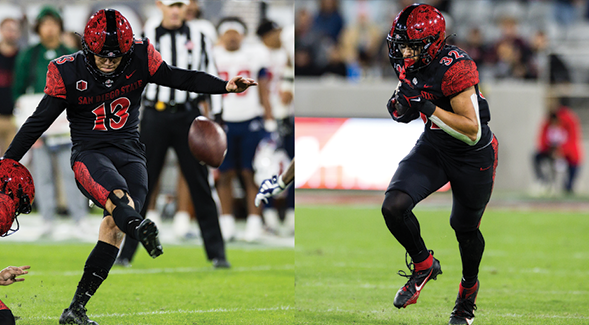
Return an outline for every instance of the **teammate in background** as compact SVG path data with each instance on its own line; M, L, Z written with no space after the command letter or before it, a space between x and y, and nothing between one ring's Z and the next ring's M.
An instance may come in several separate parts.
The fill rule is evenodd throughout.
M235 220L233 214L233 203L232 182L239 172L244 184L248 215L246 224L245 241L256 241L262 233L262 221L259 208L255 206L254 201L258 188L254 180L252 163L256 148L264 132L265 126L268 131L276 131L276 122L272 116L272 111L268 96L268 66L269 58L267 50L263 46L242 44L243 39L247 33L247 27L241 19L234 17L228 17L221 20L218 26L220 44L214 47L214 54L220 76L233 75L237 73L249 76L255 76L260 80L258 89L248 91L241 94L231 94L224 96L222 119L225 124L227 136L227 154L219 169L219 176L217 187L221 202L222 213L219 219L224 240L232 240L235 235Z
M440 263L428 249L420 233L419 222L412 211L415 205L445 184L450 181L453 196L450 223L456 234L462 261L462 276L454 309L451 313L449 324L471 324L474 318L475 302L479 289L478 272L484 248L484 240L479 228L483 213L491 195L497 163L498 143L487 124L491 118L487 102L478 89L479 78L477 68L466 52L457 47L445 44L445 20L441 13L431 5L413 4L402 10L397 16L387 37L390 61L400 81L397 89L387 104L387 108L394 120L406 123L421 116L425 123L425 130L412 150L400 163L386 191L382 211L388 229L406 250L412 261L408 264L411 274L400 271L399 275L407 277L409 281L395 294L394 305L398 308L404 308L416 302L425 284L442 273Z
M21 34L19 22L13 18L5 18L0 24L0 34L2 38L0 42L0 98L4 98L0 103L0 155L4 153L16 133L16 127L13 114L14 106L14 102L12 98L11 90L13 82L13 74L15 66L15 62L19 49L18 42Z
M28 274L28 269L30 269L30 266L22 266L20 267L10 266L0 271L0 285L7 286L16 282L21 282L25 280L24 278L15 278L18 276ZM5 325L15 325L15 318L11 310L0 300L0 324Z
M569 108L562 104L562 99L557 97L550 97L548 100L549 111L547 116L542 123L538 140L538 148L534 158L534 168L537 179L541 182L541 186L547 189L551 185L554 175L547 175L543 170L542 165L546 160L552 169L557 159L562 159L566 162L567 168L567 175L564 185L564 189L567 194L572 194L575 180L583 157L581 128L578 116Z
M32 156L32 165L31 171L34 177L37 189L37 206L44 222L41 236L51 236L53 231L58 199L59 179L62 180L64 194L69 214L79 230L85 230L83 221L88 212L87 201L79 192L76 187L75 179L70 167L71 140L66 118L62 115L57 119L58 121L50 131L44 134L31 150ZM25 97L43 93L47 74L47 67L50 61L63 55L70 54L76 51L65 46L61 41L61 35L63 31L63 21L57 10L50 6L46 6L41 9L36 19L35 32L39 35L40 43L31 46L19 54L16 64L13 91L13 95L15 100L22 96L20 108L25 116L34 110L34 104L23 104ZM36 96L32 103L36 103ZM57 176L54 171L58 171Z
M190 189L191 197L201 232L207 257L215 267L230 267L229 263L226 259L224 243L219 224L217 205L212 195L208 167L199 163L191 153L188 144L188 134L191 124L198 115L208 116L210 103L213 112L221 113L221 96L210 96L172 89L152 84L147 86L144 98L144 108L140 130L140 140L145 144L148 167L148 191L145 204L141 212L142 216L154 220L153 216L157 215L157 211L148 209L165 161L166 154L169 147L174 147L182 172ZM212 56L212 46L210 41L200 30L184 21L189 0L168 0L156 2L163 14L163 19L158 26L146 26L144 34L160 52L163 60L184 69L205 71L214 75L218 74ZM181 187L177 193L178 201L178 210L174 217L174 228L180 225L180 231L185 232L190 224L190 216L186 206L182 206L180 198L188 189ZM127 238L118 260L130 262L138 245L137 241Z
M293 158L287 169L280 175L275 175L269 179L265 179L261 184L258 193L255 198L255 203L256 207L259 206L262 201L266 203L268 202L268 198L278 195L283 192L294 179L295 169L295 163Z
M130 24L120 12L112 9L98 11L90 17L83 34L83 50L51 61L48 67L45 95L34 113L19 130L4 157L18 161L58 116L66 109L70 123L73 146L72 151L72 165L78 186L83 194L104 210L104 217L100 226L98 242L87 259L82 277L69 307L64 310L59 320L59 324L97 324L87 318L85 305L107 277L116 257L124 235L140 241L153 258L162 254L163 250L158 238L158 229L151 220L142 218L138 211L142 209L147 191L147 176L144 144L139 141L138 125L141 96L148 82L200 93L214 93L241 92L256 84L251 78L234 77L228 82L200 71L188 71L171 66L163 61L160 54L147 39L134 40Z
M283 46L281 38L282 29L276 22L269 20L264 20L259 26L256 32L269 52L270 58L268 65L269 75L269 98L272 109L272 113L278 124L277 129L279 138L280 147L284 149L291 160L294 156L294 112L292 103L294 96L294 71L288 50ZM274 232L278 231L279 221L279 215L276 202L272 202L264 208L264 220L267 228ZM290 232L294 232L294 189L288 189L286 200L285 224L287 224Z

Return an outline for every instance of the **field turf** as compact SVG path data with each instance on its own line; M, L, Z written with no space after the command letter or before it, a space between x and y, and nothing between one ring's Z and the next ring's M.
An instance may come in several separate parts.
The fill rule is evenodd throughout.
M215 270L206 260L201 246L173 246L167 245L164 255L152 260L144 250L138 252L131 268L113 267L108 278L87 305L89 317L101 324L254 324L292 324L294 309L293 285L294 273L294 253L292 248L261 248L254 245L241 248L229 248L227 254L234 267L229 270ZM25 276L26 281L1 288L0 297L20 318L16 325L35 324L56 324L61 313L69 304L81 275L84 263L93 246L89 244L58 244L44 243L34 244L2 243L1 259L3 266L31 264L30 274Z
M404 258L406 252L388 231L382 218L379 207L317 206L297 204L296 244L295 251L295 318L298 324L447 324L457 293L461 272L458 245L448 220L450 209L416 209L416 215L420 221L422 234L429 249L433 249L442 266L443 274L425 286L417 303L399 311L392 303L396 292L407 280L397 275L397 270L406 269ZM474 324L589 324L589 214L574 212L532 211L526 212L497 209L489 209L485 214L480 228L487 242L479 276L480 286Z

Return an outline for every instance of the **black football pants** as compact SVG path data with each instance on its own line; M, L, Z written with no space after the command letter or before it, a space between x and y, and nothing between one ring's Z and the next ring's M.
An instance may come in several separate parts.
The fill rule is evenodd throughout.
M410 153L400 162L385 194L382 211L386 224L390 231L404 247L415 263L426 259L429 254L421 235L419 223L412 210L416 204L437 190L449 181L452 187L453 201L450 223L455 231L461 253L464 278L476 278L484 247L484 240L478 228L484 211L491 195L497 163L498 142L494 136L489 145L481 149L458 157L449 155L420 139Z
M146 108L143 113L140 128L140 138L146 147L148 182L148 194L140 215L145 216L149 203L163 167L168 148L172 147L176 152L181 170L187 182L203 239L205 251L209 260L216 258L225 260L225 248L218 220L218 212L216 203L212 197L211 188L208 180L209 176L208 167L200 164L191 153L188 144L188 134L192 122L199 114L198 110L174 112L158 111L154 109ZM137 242L127 237L120 257L131 260L137 247Z

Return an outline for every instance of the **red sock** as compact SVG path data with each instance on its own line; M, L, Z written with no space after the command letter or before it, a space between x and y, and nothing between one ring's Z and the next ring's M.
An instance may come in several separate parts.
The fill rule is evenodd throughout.
M425 270L431 267L433 263L433 256L430 254L424 261L416 263L414 263L416 272L420 271Z
M460 283L459 288L459 294L462 296L469 296L476 292L476 291L478 287L478 281L476 284L469 288L465 288L462 283Z

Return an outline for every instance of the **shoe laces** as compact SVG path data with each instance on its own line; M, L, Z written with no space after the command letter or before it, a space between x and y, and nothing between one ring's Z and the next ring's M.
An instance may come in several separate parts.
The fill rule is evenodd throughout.
M407 251L405 254L405 259L406 265L409 270L411 273L409 274L403 270L399 270L397 274L400 276L412 279L418 272L415 271L415 265L412 259L409 255ZM434 254L433 250L428 250L429 254L433 256Z
M474 311L476 311L477 307L475 303L472 300L463 298L458 298L458 300L456 303L456 314L460 316L474 317Z

